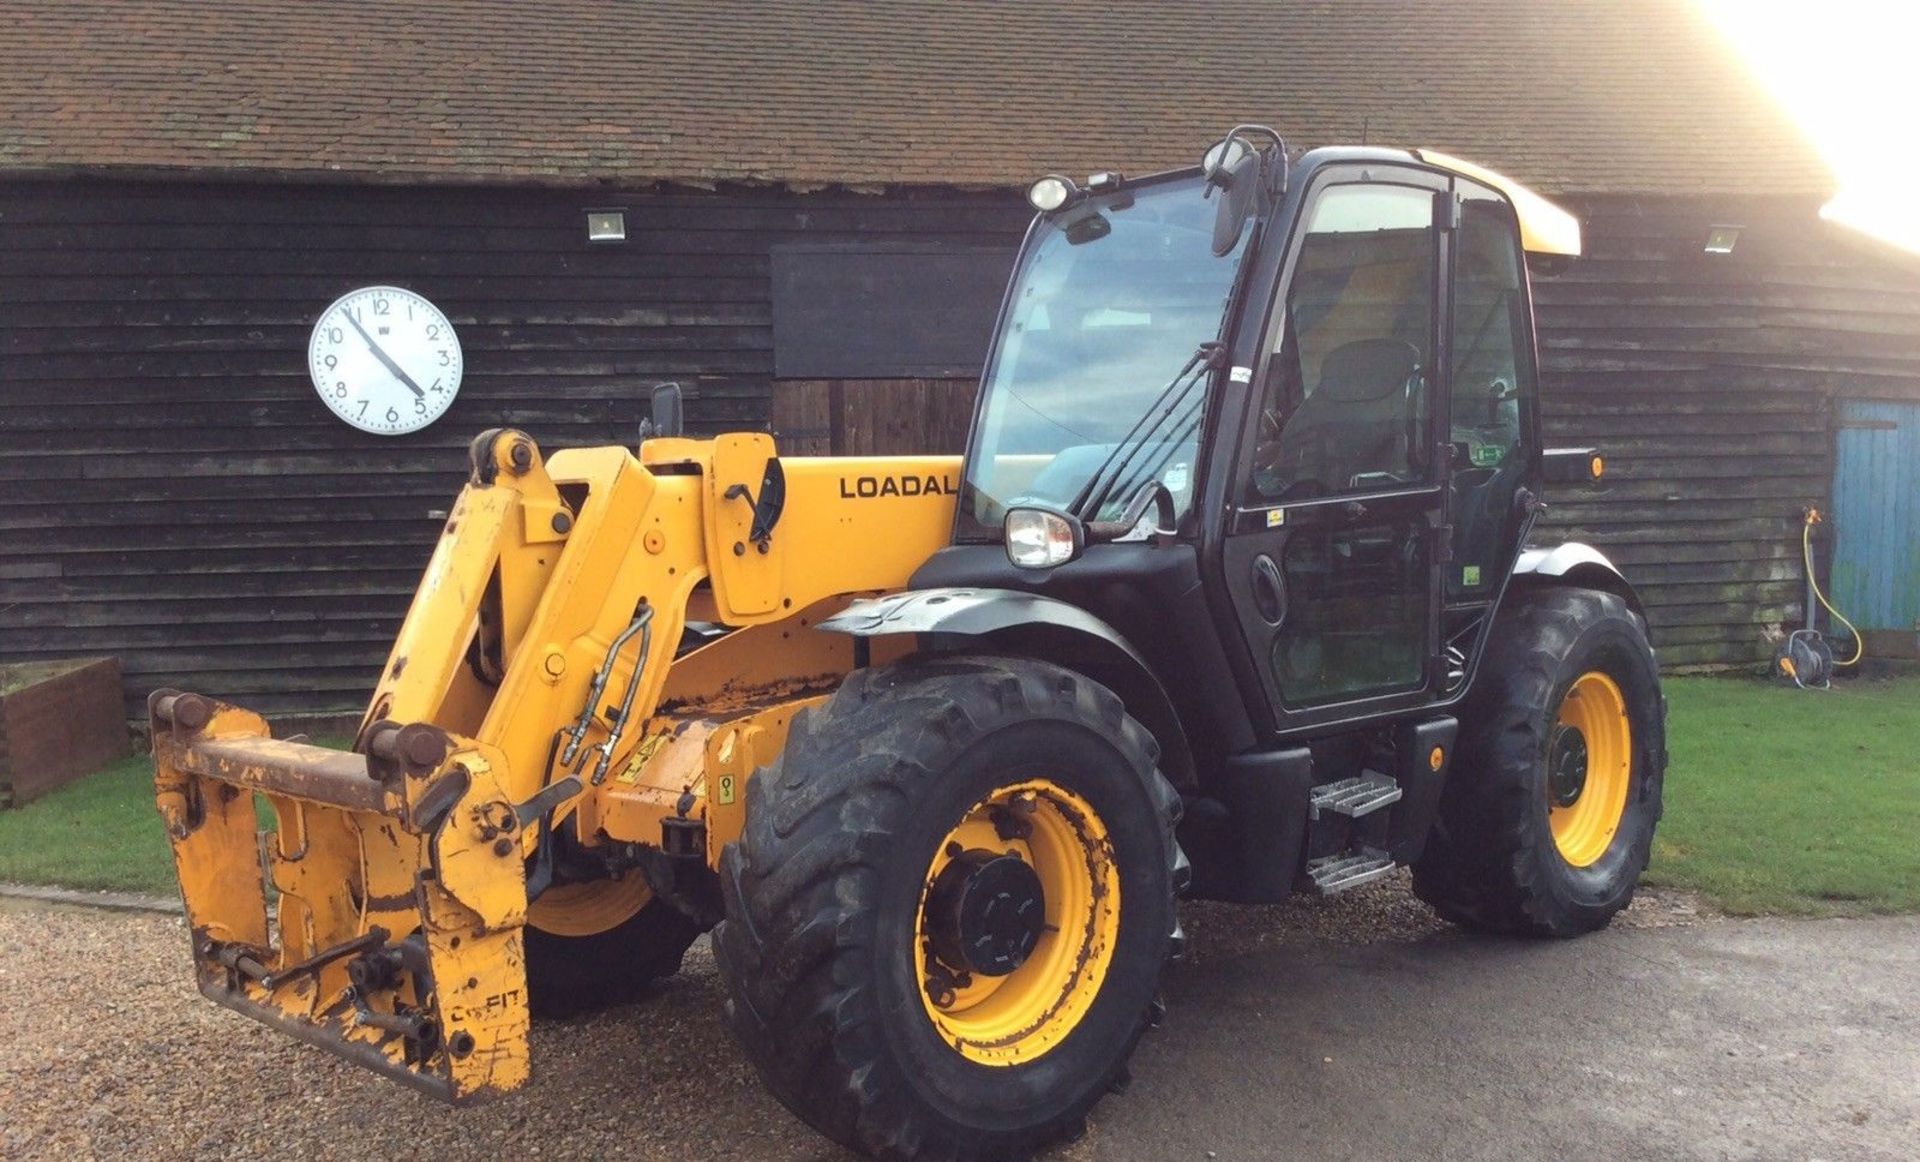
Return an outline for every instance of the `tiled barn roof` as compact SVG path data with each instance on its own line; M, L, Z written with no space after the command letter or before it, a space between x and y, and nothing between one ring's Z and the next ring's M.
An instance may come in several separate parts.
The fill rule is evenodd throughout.
M343 3L265 0L0 0L0 174L92 172L466 183L776 182L794 184L995 186L1047 172L1121 168L1135 173L1192 162L1205 140L1239 119L1272 123L1295 145L1369 142L1444 148L1554 192L1826 195L1834 182L1819 158L1686 0L1053 0L1049 2L796 0L738 3L637 0L401 0Z

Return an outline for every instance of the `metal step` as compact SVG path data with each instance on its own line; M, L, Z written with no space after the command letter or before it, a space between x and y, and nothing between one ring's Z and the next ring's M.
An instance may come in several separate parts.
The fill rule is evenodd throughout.
M1310 801L1310 819L1319 819L1324 810L1357 818L1398 801L1402 796L1402 789L1396 781L1378 773L1367 772L1360 775L1312 787Z
M1317 890L1322 894L1331 894L1369 883L1390 873L1396 864L1386 852L1375 848L1364 847L1336 855L1308 861L1307 872Z

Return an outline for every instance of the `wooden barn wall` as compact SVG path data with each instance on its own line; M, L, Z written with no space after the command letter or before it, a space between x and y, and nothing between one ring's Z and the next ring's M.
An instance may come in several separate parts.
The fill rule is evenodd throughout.
M969 432L978 383L973 379L860 379L856 380L785 380L778 383L773 402L772 423L781 449L804 455L838 455L957 454L963 451Z
M777 423L800 451L957 450L973 385L953 380L773 380L769 253L779 243L863 239L1015 246L1026 215L1014 195L538 192L61 183L0 185L0 660L116 653L126 665L129 711L156 684L185 684L286 714L358 708L464 471L466 440L489 425L520 425L549 447L630 440L653 382L671 377L688 386L692 427L700 432ZM1806 206L1600 199L1581 202L1591 257L1536 284L1550 440L1603 447L1611 467L1604 492L1555 494L1545 535L1592 540L1617 558L1646 594L1663 660L1677 667L1761 659L1770 634L1799 621L1798 513L1830 495L1833 398L1920 398L1920 277L1838 242ZM460 330L468 369L458 402L438 424L409 438L367 437L330 418L308 386L303 355L312 319L339 292L379 281L411 286L444 307ZM624 206L630 241L599 247L584 241L584 209ZM1745 226L1734 255L1702 254L1707 225Z
M654 382L675 378L688 388L690 428L702 434L767 424L772 384L769 249L783 242L846 239L1014 246L1028 214L1017 193L870 196L851 193L434 190L104 183L0 183L0 659L111 653L123 658L130 715L153 686L177 684L236 698L273 714L358 709L372 683L448 506L464 478L466 442L488 426L521 426L547 448L631 441ZM307 381L306 346L314 318L339 293L374 282L419 290L448 313L463 343L467 376L450 412L426 431L405 438L362 435L327 414ZM588 244L585 208L625 207L628 242Z
M1543 414L1550 444L1601 447L1609 467L1602 491L1556 490L1541 539L1582 539L1602 547L1632 578L1647 603L1662 662L1671 667L1746 663L1766 659L1778 634L1801 624L1803 596L1800 537L1803 507L1828 508L1833 476L1834 398L1920 398L1920 275L1854 244L1816 218L1816 206L1724 201L1593 199L1576 204L1585 224L1588 256L1534 285L1543 370ZM1743 227L1732 254L1704 254L1707 229L1717 223Z

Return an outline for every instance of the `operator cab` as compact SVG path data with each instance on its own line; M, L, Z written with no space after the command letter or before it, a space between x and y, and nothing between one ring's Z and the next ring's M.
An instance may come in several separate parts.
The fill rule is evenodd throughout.
M1053 175L1029 192L1036 213L1000 312L963 469L954 546L935 557L914 583L988 585L1055 596L1109 621L1161 676L1191 733L1265 740L1450 703L1463 693L1537 507L1543 468L1526 246L1545 256L1578 253L1577 221L1498 175L1438 154L1374 148L1315 149L1292 161L1273 131L1242 125L1209 151L1202 166L1130 181L1102 173L1082 187Z

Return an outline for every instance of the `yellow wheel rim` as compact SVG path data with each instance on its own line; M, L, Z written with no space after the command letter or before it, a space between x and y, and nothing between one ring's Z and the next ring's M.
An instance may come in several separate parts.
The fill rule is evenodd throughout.
M1632 731L1624 697L1618 684L1604 673L1593 671L1583 674L1571 686L1561 704L1548 752L1549 821L1556 846L1565 862L1575 867L1590 867L1607 852L1620 825L1628 798L1632 758Z
M556 885L541 894L528 909L528 921L531 926L554 935L568 937L586 937L608 931L631 919L650 901L651 893L643 878L636 873L622 878Z
M941 842L924 881L914 934L914 970L925 1012L944 1040L970 1061L989 1066L1012 1066L1037 1059L1064 1041L1089 1012L1110 969L1119 928L1120 884L1105 826L1084 798L1042 778L1002 787L975 804ZM999 895L995 904L1028 913L1037 902L1045 921L1025 953L1012 953L985 972L960 951L966 935L979 932L954 916L979 912L978 906L954 904L970 889L955 884L979 884L994 874L1037 887L1039 898ZM1003 860L1010 855L1024 868Z

